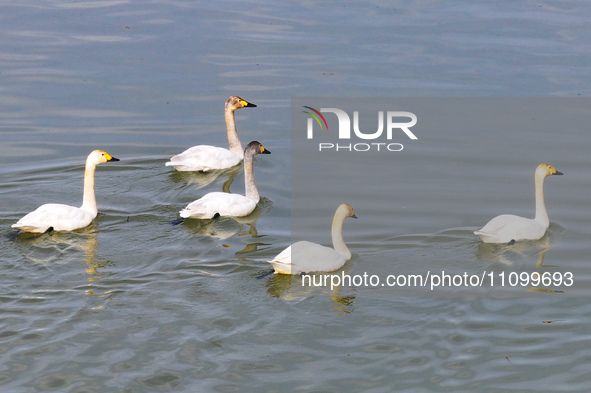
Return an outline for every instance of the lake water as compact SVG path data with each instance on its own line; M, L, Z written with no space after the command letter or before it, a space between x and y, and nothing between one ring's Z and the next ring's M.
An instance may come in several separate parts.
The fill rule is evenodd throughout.
M585 392L590 390L591 308L589 302L590 176L587 169L591 138L587 128L590 88L590 4L578 1L536 3L528 2L339 2L135 2L125 0L86 2L27 1L1 4L0 79L0 264L0 390L4 392L271 392L510 391ZM226 145L223 103L233 94L259 105L235 112L241 141L260 140L273 154L255 158L255 177L263 199L251 220L172 223L183 206L208 192L221 190L232 174L213 178L179 173L164 165L168 158L195 144ZM346 219L343 232L354 257L338 274L361 276L452 274L496 278L479 287L398 288L378 285L302 286L302 277L271 276L268 261L294 240L305 239L329 245L332 214L341 201L353 205L359 220ZM320 152L304 137L306 117L301 106L357 108L364 114L393 108L417 114L416 141L399 132L395 141L405 145L401 152ZM81 203L84 158L97 147L122 160L97 167L96 186L99 215L90 227L75 232L16 236L9 226L44 202ZM565 174L545 179L545 195L551 226L541 241L496 246L484 245L471 233L499 213L534 216L533 170L545 161ZM523 274L531 278L548 272L562 278L572 272L573 285L500 285L498 280ZM244 176L237 171L230 191L243 193Z

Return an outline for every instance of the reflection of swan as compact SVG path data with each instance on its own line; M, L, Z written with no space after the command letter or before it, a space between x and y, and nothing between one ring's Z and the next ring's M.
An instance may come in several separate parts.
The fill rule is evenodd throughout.
M483 242L488 243L508 243L513 241L526 240L537 240L543 237L549 225L549 221L545 206L543 191L543 185L545 177L552 175L563 175L551 166L547 164L541 164L536 168L535 175L535 193L536 211L534 219L527 219L519 216L506 214L501 215L494 218L490 221L481 229L473 233L480 236Z
M499 262L505 265L510 266L516 264L520 265L526 261L530 261L534 256L538 256L537 259L536 267L542 267L545 252L551 249L551 243L553 234L548 232L540 239L536 241L524 241L513 244L508 243L498 244L479 243L476 253L476 257L480 260L485 260L491 263L495 263Z
M225 105L225 120L226 120L229 149L206 145L202 145L194 146L177 155L174 156L164 165L171 166L180 171L200 171L205 172L218 169L223 169L232 167L238 164L242 161L244 154L241 143L238 137L235 121L234 110L246 107L256 107L256 105L248 102L236 96L232 96L227 101Z
M269 150L265 149L263 145L256 141L249 143L245 150L244 157L245 187L245 195L234 194L230 194L222 192L212 192L205 195L201 198L191 203L184 209L180 211L180 217L187 218L207 219L219 216L241 217L250 214L255 208L260 198L258 192L254 179L253 160L253 156L259 154L271 154Z
M267 292L272 296L286 301L295 302L301 302L312 297L320 297L324 298L330 296L333 302L332 306L336 312L348 314L354 311L353 305L356 297L354 291L350 291L349 287L341 285L333 285L331 280L324 282L322 278L327 275L320 273L303 276L295 275L274 274L266 281ZM349 266L344 266L342 270L345 274L350 275Z
M209 220L192 220L191 222L187 221L187 225L188 229L195 234L203 235L223 240L231 237L239 233L242 229L242 225L229 217L220 217L220 218Z
M97 256L98 243L97 239L98 229L92 224L77 232L55 232L48 236L42 236L26 233L14 239L15 243L22 249L22 256L32 262L42 264L48 273L52 272L62 277L59 265L66 265L69 272L72 266L80 266L80 262L84 261L88 284L85 292L88 296L94 294L94 283L100 281L109 272L104 272L98 269L108 266L110 262ZM99 292L99 294L107 294L112 291L108 290Z
M249 227L247 231L243 231L237 234L240 236L245 235L250 235L254 238L261 237L261 235L258 235L258 231L256 227L256 224L261 215L265 214L272 208L273 202L265 197L261 197L256 207L253 212L246 216L242 217L232 217L232 219L242 225L246 225Z
M224 192L230 192L230 187L238 173L242 170L241 166L235 166L228 169L222 169L205 172L180 172L176 171L171 174L172 179L175 181L181 181L188 185L190 185L196 189L200 189L205 187L212 183L222 176L226 176L229 178L223 183L222 188Z
M357 218L350 204L342 203L336 210L333 220L331 232L333 245L334 249L306 241L299 241L288 247L279 254L270 262L276 273L289 274L293 274L308 273L320 271L330 272L340 268L351 258L351 254L343 239L342 230L344 219L347 217Z
M45 204L25 216L11 226L26 232L43 233L49 230L62 231L70 231L88 226L97 215L97 209L94 186L95 178L95 169L98 164L119 160L100 150L95 150L87 157L84 179L84 186L83 203L80 208L62 204Z

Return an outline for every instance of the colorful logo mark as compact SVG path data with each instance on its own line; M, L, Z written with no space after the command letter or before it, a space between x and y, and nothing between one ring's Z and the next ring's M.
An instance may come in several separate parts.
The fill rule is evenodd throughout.
M326 121L323 115L317 110L311 107L307 106L303 106L303 107L308 109L314 112L314 113L306 111L302 112L308 114L311 116L317 121L321 128L322 130L323 126L318 117L318 116L321 118L325 125L327 130L328 130L328 126Z

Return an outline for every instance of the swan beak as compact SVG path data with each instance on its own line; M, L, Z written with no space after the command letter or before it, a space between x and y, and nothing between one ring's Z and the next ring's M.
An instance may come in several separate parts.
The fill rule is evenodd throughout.
M250 103L244 100L241 100L241 105L242 103L243 107L257 107L257 105L252 103Z
M350 217L357 219L359 218L355 215L355 214L354 212L353 215Z
M555 175L563 175L563 173L555 170L556 171L552 174Z
M261 146L261 154L271 154L271 151L267 149L263 146Z
M105 152L103 152L103 155L107 162L112 161L121 161L117 158L113 157L107 153Z

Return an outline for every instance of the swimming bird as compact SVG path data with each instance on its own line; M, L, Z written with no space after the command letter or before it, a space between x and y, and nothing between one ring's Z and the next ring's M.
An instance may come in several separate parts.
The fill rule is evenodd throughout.
M252 141L246 147L244 153L245 195L233 194L222 192L210 192L199 199L192 202L179 212L182 218L210 219L220 216L240 217L248 215L254 210L260 198L255 182L253 166L253 156L260 154L270 154L271 152L267 149L258 141Z
M514 215L506 214L500 215L492 219L482 228L474 233L480 237L484 243L509 243L521 240L537 240L543 237L549 226L549 220L545 206L543 190L544 179L548 176L555 175L564 175L550 165L542 163L536 168L535 175L535 219L529 219Z
M85 169L83 202L80 208L63 204L45 204L41 206L34 211L27 214L11 227L25 232L42 233L53 230L56 231L69 231L82 228L87 227L98 214L94 187L95 181L95 170L97 165L111 161L120 161L102 150L95 150L87 157Z
M194 146L177 155L173 156L170 161L165 163L166 166L172 166L179 171L197 171L206 172L214 170L230 168L240 163L244 157L244 152L237 133L234 111L241 108L248 107L256 107L257 105L250 103L239 97L235 96L231 96L226 102L225 107L225 117L229 149L207 145L202 145Z
M306 241L299 241L289 246L276 256L270 262L276 273L297 275L296 274L316 272L328 272L336 270L342 267L352 256L350 251L344 242L342 230L344 220L348 217L357 218L351 205L344 203L337 208L333 219L331 231L333 248Z

